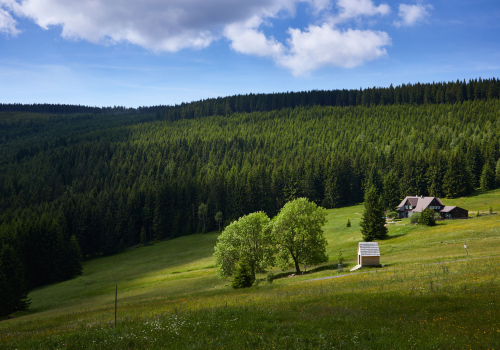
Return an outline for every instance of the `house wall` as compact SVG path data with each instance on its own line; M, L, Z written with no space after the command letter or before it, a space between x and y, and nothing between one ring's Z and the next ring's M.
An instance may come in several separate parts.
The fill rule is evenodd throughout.
M374 257L368 256L363 256L365 257L361 257L361 265L364 266L376 266L380 265L379 260L379 256L372 256Z

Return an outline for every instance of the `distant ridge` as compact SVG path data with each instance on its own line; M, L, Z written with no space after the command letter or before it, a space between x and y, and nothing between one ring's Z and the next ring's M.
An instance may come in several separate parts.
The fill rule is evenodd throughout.
M26 104L14 103L4 104L0 103L0 112L20 112L37 113L60 114L93 113L91 114L112 114L135 113L148 113L155 112L159 110L164 110L167 106L154 106L148 107L128 108L123 106L103 107L94 107L81 105L61 104Z
M78 105L58 104L0 104L0 112L10 111L21 112L62 114L81 113L106 114L139 113L158 113L158 117L164 116L167 120L189 119L217 115L228 115L234 113L264 112L286 108L305 107L317 105L322 106L369 106L403 104L452 104L458 102L492 99L498 99L500 95L500 78L479 79L450 82L403 84L395 87L391 84L389 88L377 87L364 89L320 90L263 94L254 94L236 95L225 97L211 98L178 105L161 105L145 107L129 108L121 106L107 107L95 107Z

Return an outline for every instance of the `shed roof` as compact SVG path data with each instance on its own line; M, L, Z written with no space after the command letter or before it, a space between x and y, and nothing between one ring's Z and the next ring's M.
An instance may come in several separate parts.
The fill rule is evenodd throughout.
M360 256L380 256L380 252L378 242L359 242L358 247L358 251Z
M442 213L446 213L451 211L457 207L455 206L445 206L440 212Z

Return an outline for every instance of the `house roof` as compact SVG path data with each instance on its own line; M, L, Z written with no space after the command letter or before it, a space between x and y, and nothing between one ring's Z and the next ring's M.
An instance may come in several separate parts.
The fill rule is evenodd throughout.
M413 212L420 212L426 209L431 203L435 198L440 205L444 206L444 205L440 199L441 198L434 197L412 196L407 196L400 204L398 207L399 210L402 211L404 210L404 205L408 200L410 204L413 208Z
M358 245L358 251L360 256L380 256L380 252L378 242L359 242Z

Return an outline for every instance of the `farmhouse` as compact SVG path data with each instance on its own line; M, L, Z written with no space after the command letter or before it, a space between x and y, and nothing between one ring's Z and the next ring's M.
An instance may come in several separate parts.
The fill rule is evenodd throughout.
M380 262L379 260L380 256L380 252L378 242L358 242L358 264L350 270L352 271L356 270L364 266L380 266Z
M440 214L442 218L447 219L468 218L468 211L462 208L454 206L445 206L442 202L440 198L435 197L413 196L407 196L399 205L397 208L399 218L407 218L411 213L420 212L424 211L425 209L429 208Z

